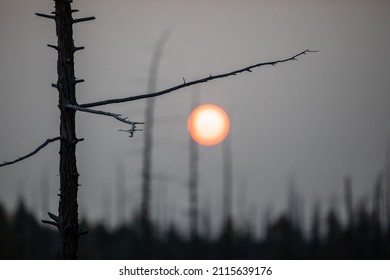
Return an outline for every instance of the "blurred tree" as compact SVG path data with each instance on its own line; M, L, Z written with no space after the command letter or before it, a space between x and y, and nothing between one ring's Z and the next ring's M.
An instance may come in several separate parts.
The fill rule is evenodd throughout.
M152 183L151 176L152 172L153 140L154 114L154 110L155 106L153 97L146 100L145 115L145 121L148 125L144 129L143 163L142 172L142 188L140 220L142 232L144 248L144 259L148 259L152 256L153 244L151 221L151 203ZM148 88L146 92L155 92L157 88L158 73L163 50L172 30L168 28L161 36L157 42L153 53L149 70Z
M325 255L327 259L341 258L343 254L342 255L343 250L341 249L342 233L342 228L341 223L334 207L331 207L328 212L326 218L327 233L326 238L326 243L327 243Z
M196 258L199 253L199 216L199 157L198 144L189 136L189 180L188 184L189 192L189 220L190 236L192 244L191 245L191 249L193 257ZM200 102L200 92L192 94L191 107L191 111L198 107Z
M309 247L309 253L310 259L319 259L320 257L321 243L321 218L320 207L319 202L317 202L314 207L312 214L313 214L311 224L310 236Z
M3 206L3 205L0 204L0 259L12 259L16 258L15 252L16 254L15 246L14 241L15 243L13 232L10 224L10 220Z

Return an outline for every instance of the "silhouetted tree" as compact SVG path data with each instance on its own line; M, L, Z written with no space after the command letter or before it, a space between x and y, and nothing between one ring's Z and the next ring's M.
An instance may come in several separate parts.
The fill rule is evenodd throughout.
M316 259L320 258L321 254L321 223L321 219L320 206L318 202L317 202L314 207L312 214L313 214L311 224L310 234L309 249L309 253L310 259Z
M190 236L192 244L191 248L194 259L198 256L199 248L198 244L199 238L199 229L198 225L199 221L199 157L198 144L189 136L189 179L188 183L189 199L189 220ZM199 104L199 94L193 94L191 104L191 111L195 109Z
M334 207L328 210L324 224L320 212L319 203L315 204L312 214L312 219L310 235L306 236L302 233L304 229L295 227L286 213L270 220L264 238L256 238L252 232L245 232L235 231L232 240L234 254L226 255L223 235L217 238L205 237L200 234L198 241L198 253L195 257L191 252L192 240L187 238L171 223L169 228L158 236L153 234L154 251L153 259L225 259L229 258L240 259L390 259L390 252L386 249L389 245L389 233L380 230L372 218L372 213L363 200L356 206L355 224L353 228L343 226ZM7 214L0 202L0 259L51 259L57 238L55 232L38 223L28 208L20 201L13 215ZM100 223L92 225L83 220L79 226L90 228L90 235L79 245L82 252L80 257L84 259L138 259L143 257L143 246L137 221L133 220L128 224L111 229ZM325 234L321 233L324 228Z
M352 182L352 178L349 176L347 176L344 180L344 195L346 211L346 214L348 226L353 227L354 223L354 214L353 199Z
M327 233L326 234L326 245L327 243L325 255L327 259L341 258L343 250L341 249L342 235L342 226L338 216L335 209L331 207L328 212L326 218Z
M10 219L4 208L2 204L0 204L0 259L14 259L16 256L16 251L14 245L14 237L10 222Z
M234 245L233 243L235 231L232 210L233 212L233 163L231 141L231 133L225 139L222 144L223 160L223 217L222 234L222 245L224 249L224 255L228 258L232 258L234 253Z
M140 220L141 224L144 248L144 258L150 258L153 250L153 243L151 221L151 204L152 182L151 176L152 172L153 140L154 116L154 98L150 98L146 100L145 117L145 121L148 125L145 127L144 132L143 160L142 175L141 207ZM157 88L158 73L163 50L168 39L171 31L169 28L162 35L157 42L153 53L149 71L148 87L147 92L155 92Z
M293 259L301 258L304 254L303 239L299 228L296 228L294 224L288 215L284 214L271 224L267 231L267 235L265 241L267 245L269 256L267 257L271 258L280 259L280 258Z

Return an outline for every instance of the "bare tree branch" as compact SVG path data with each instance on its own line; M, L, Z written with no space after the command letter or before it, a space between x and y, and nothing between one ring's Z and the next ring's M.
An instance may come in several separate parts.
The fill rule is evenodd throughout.
M71 109L83 112L101 115L109 116L114 118L123 123L131 125L131 128L128 130L121 130L119 131L124 131L130 133L131 138L132 137L135 131L141 131L138 129L136 129L136 125L139 124L144 124L144 122L137 122L129 121L127 117L123 117L119 114L103 111L90 109L75 105L68 104L64 107Z
M77 23L82 22L94 20L97 18L94 17L84 17L86 18L81 18L75 19L74 18L73 23Z
M57 141L61 139L60 137L56 137L54 138L48 139L42 144L32 152L28 154L13 161L9 161L9 162L4 161L4 162L0 164L0 167L7 166L5 165L10 165L16 163L25 159L32 156L38 152L50 143L53 142Z
M110 116L124 123L132 125L135 124L144 124L144 122L135 122L127 120L127 117L121 117L121 114L119 114L103 111L90 109L84 108L80 106L68 104L64 107L79 111L84 112L101 115Z
M41 220L42 223L54 226L58 228L59 226L56 222L45 220Z
M54 221L58 223L59 219L60 218L56 215L52 213L48 212L49 217L54 220Z
M274 66L280 63L296 60L300 56L308 54L306 53L319 52L307 49L291 57L286 59L267 62L255 64L241 69L226 73L215 75L211 75L207 77L200 79L188 82L187 83L183 77L183 84L179 85L157 92L127 97L123 98L111 99L95 102L78 105L83 108L87 108L105 105L118 103L128 102L148 98L155 97L169 93L183 88L202 83L206 83L209 81L236 75L245 72L252 72L252 69L259 67L270 65Z
M40 17L51 19L54 19L55 21L56 17L52 15L49 15L41 13L36 13L34 14Z

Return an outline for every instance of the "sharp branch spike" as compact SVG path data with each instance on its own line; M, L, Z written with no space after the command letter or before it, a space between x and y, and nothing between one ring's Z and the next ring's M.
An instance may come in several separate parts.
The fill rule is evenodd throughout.
M81 83L86 81L83 79L75 79L74 83L76 84Z
M52 213L48 212L49 217L54 220L54 221L58 223L59 219L58 216Z
M82 22L94 20L97 18L94 17L87 17L83 18L73 19L73 23L77 23Z
M36 16L37 14L37 16L46 18L53 19L55 20L56 16L45 14L39 13L35 13Z
M80 51L78 50L82 50L86 47L82 46L80 47L74 47L73 52Z
M58 51L59 50L58 46L53 45L49 44L47 44L47 46L54 49Z
M52 221L42 220L41 221L41 222L46 224L54 226L58 228L59 227L57 223Z

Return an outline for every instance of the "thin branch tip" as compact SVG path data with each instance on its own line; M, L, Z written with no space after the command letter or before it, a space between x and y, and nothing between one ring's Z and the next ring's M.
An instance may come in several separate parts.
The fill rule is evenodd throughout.
M209 81L224 78L231 76L235 76L244 72L252 72L253 69L262 67L263 66L275 66L278 64L290 61L297 60L298 57L308 53L318 52L317 50L313 50L307 49L290 57L285 59L259 63L252 65L233 71L215 75L211 75L197 80L187 82L183 76L183 83L164 90L159 91L151 93L141 94L142 95L131 96L123 98L109 99L96 102L87 103L79 105L80 107L85 108L89 108L98 106L128 102L164 95L183 88L202 83L208 83Z
M133 133L134 133L136 125L139 124L143 124L143 122L135 122L128 120L128 117L122 117L122 115L120 114L109 112L84 108L78 105L76 105L68 104L63 107L71 109L78 111L95 114L100 115L102 115L112 117L121 122L127 124L131 126L131 128L126 132Z
M56 17L56 16L46 14L40 13L35 13L35 15L41 17L50 19L54 19L55 21Z
M0 167L13 164L28 158L36 154L37 153L46 146L50 143L57 141L61 139L62 138L58 136L58 137L47 139L44 143L39 146L32 152L15 160L7 162L5 161L4 160L2 164L0 164Z
M47 212L50 218L56 222L58 222L59 221L59 217L56 215L52 213L48 212Z
M41 220L42 223L54 226L58 228L59 228L59 227L58 223L51 221L45 220Z
M58 46L53 45L51 44L47 44L47 46L56 50L57 52L59 50Z
M79 46L81 47L75 47L73 48L73 52L77 52L77 51L85 49L85 47L83 46Z
M94 17L84 17L86 18L81 18L75 19L74 18L73 23L78 23L82 22L91 21L97 19Z

